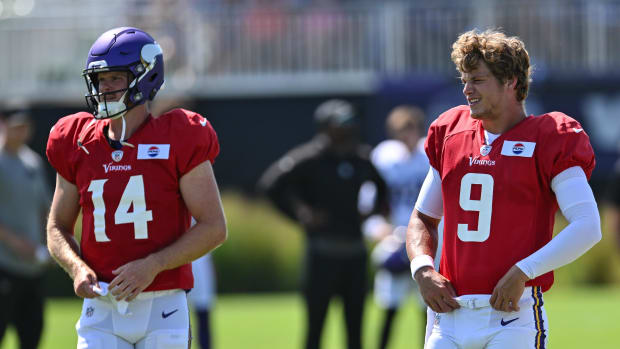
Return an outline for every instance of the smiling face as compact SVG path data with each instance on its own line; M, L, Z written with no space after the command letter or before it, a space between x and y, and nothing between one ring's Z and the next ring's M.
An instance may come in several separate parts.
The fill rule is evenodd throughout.
M476 68L469 72L463 72L461 76L461 80L463 84L463 93L467 100L471 112L471 116L476 119L496 119L502 112L506 105L506 101L510 98L515 99L514 94L514 89L509 88L510 82L502 84L491 72L485 63L481 61Z
M98 74L98 89L99 93L108 93L103 96L106 102L114 102L119 100L125 92L128 86L128 72L120 71L111 71L107 72L103 72ZM115 91L119 91L115 93L109 93Z

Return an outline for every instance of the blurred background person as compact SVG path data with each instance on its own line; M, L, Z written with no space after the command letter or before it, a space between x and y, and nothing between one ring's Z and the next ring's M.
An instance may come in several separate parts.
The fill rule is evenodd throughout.
M45 266L49 259L44 236L45 219L51 199L50 190L46 181L42 158L27 145L32 134L31 121L26 110L2 110L0 125L0 199L0 344L8 325L14 326L22 349L37 348L43 331L44 294L43 281Z
M615 239L619 252L620 250L620 160L619 158L615 165L615 167L610 177L609 184L609 188L607 192L607 198L609 206L607 212L609 215L609 225L611 228L613 233L615 233Z
M211 310L215 301L215 292L216 282L214 269L211 254L207 254L197 259L192 262L192 270L194 278L194 287L189 294L188 297L198 321L195 326L198 332L198 342L201 349L208 349L212 348L212 335L210 318L211 314Z
M194 279L194 288L188 293L188 298L193 309L198 322L195 326L198 333L198 342L201 349L212 349L211 323L210 322L211 310L214 304L216 295L216 282L215 273L211 253L208 253L192 262L192 271ZM196 223L192 217L192 225Z
M409 272L409 263L405 248L405 234L412 210L429 168L428 160L419 142L424 132L425 114L420 108L408 105L401 105L391 110L386 121L386 130L390 139L381 142L372 151L371 160L387 183L389 193L390 211L389 222L373 215L364 225L365 233L382 241L373 249L372 260L378 267L374 282L374 297L378 306L384 310L384 315L378 348L387 349L395 315L413 289L416 295L416 304L421 320L426 317L426 307L417 290L416 284L411 278ZM424 334L425 327L421 325L419 333Z
M269 167L259 182L259 186L285 215L301 224L306 233L306 245L303 293L305 298L307 316L306 349L319 348L323 326L331 298L336 295L342 298L345 316L348 349L361 349L361 332L367 281L367 252L361 229L363 217L358 208L360 188L366 184L374 185L378 195L372 211L387 213L387 195L385 183L369 159L369 148L359 143L357 131L357 118L352 105L344 100L333 99L324 102L316 109L314 117L319 132L312 140L293 149Z

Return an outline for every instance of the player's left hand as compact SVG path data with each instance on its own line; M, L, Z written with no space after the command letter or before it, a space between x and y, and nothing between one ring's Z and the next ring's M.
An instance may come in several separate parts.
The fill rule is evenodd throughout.
M141 292L150 285L159 271L157 264L150 258L147 257L146 258L140 259L127 263L112 271L112 273L117 276L109 283L109 289L117 301L124 300L130 302Z
M514 264L509 271L501 278L495 287L492 295L490 299L490 305L495 309L499 311L510 312L519 311L520 309L518 303L525 289L525 283L530 279Z

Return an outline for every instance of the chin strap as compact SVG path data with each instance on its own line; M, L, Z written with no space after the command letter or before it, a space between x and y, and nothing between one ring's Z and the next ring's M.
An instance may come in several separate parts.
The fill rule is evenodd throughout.
M122 122L122 130L120 139L120 143L125 146L128 146L134 148L136 147L133 144L129 143L124 140L125 136L126 128L126 122L124 116L124 115L121 116Z
M88 150L86 148L83 143L83 138L85 133L91 126L95 124L97 120L93 119L86 127L81 133L81 134L77 142L78 147L82 149L86 154L90 154ZM126 146L128 146L132 148L136 147L132 144L124 140L126 131L126 122L124 116L124 115L121 116L122 122L122 128L120 140L121 145Z
M89 154L89 152L83 144L83 139L86 132L91 126L95 124L96 120L94 118L81 132L77 142L78 147L82 149L86 154Z

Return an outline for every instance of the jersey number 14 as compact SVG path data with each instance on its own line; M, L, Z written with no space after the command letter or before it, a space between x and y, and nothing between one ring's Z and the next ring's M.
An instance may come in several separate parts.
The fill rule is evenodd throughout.
M148 222L153 220L152 211L146 209L143 175L131 176L125 188L118 206L114 215L115 224L119 224L134 223L134 235L135 239L148 239L147 221ZM103 197L104 185L107 179L92 180L87 191L92 192L92 199L94 207L93 215L94 219L94 230L96 242L105 242L110 241L105 231L106 227L105 215L106 207ZM129 211L133 203L133 212Z

